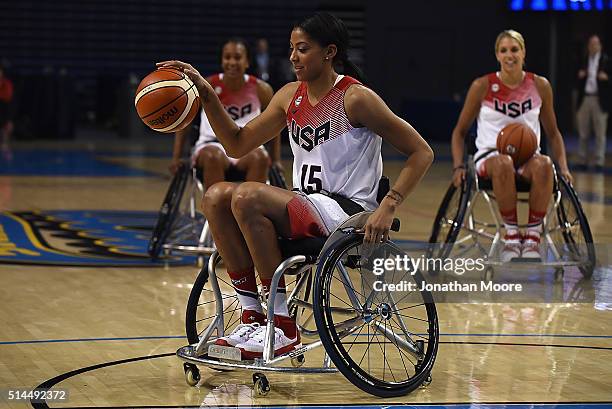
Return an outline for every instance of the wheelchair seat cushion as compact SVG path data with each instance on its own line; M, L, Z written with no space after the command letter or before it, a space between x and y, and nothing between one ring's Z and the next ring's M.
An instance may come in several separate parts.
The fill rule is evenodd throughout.
M516 179L516 186L517 192L529 192L531 187L530 183L522 178L518 177ZM492 182L491 179L479 177L478 180L478 190L485 190L489 191L493 190Z
M246 172L239 170L236 166L232 164L228 168L225 173L225 180L229 182L242 182L246 180ZM197 167L196 171L196 175L200 182L204 183L203 175L203 171L201 167Z
M298 255L302 255L317 258L327 239L327 237L312 237L308 238L296 239L294 240L282 238L279 241L281 252L284 258L287 258Z

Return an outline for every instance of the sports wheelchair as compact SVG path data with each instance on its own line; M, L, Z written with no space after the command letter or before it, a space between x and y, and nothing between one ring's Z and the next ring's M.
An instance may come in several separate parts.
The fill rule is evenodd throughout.
M237 348L215 346L214 341L240 323L241 309L231 283L217 274L220 257L216 251L200 272L190 294L186 311L186 332L190 345L180 348L176 354L183 362L187 384L194 387L200 380L199 364L218 370L243 370L252 372L255 394L262 397L270 391L270 384L263 372L292 373L341 373L354 385L371 394L382 397L402 396L431 382L431 373L437 353L439 334L437 315L432 293L420 289L425 280L420 272L394 268L373 274L376 259L392 259L406 254L390 241L375 245L364 244L362 229L371 212L361 212L350 217L327 238L312 238L296 240L279 240L284 260L274 273L267 302L260 290L262 303L267 311L266 339L262 358L251 361L242 361ZM274 357L274 300L279 280L286 275L287 299L290 315L295 319L302 338L303 347ZM322 367L304 366L306 353L322 344L325 350ZM416 290L393 291L389 284L411 283ZM395 219L391 230L399 231L399 220ZM288 360L292 365L281 364Z
M172 179L159 212L157 220L148 244L148 254L154 260L158 258L163 251L167 256L174 252L187 254L206 255L212 254L215 250L208 224L203 214L198 211L198 198L202 197L204 193L203 176L200 169L183 164L179 168ZM286 189L286 182L281 172L272 165L268 173L268 184ZM239 182L244 180L244 175L231 167L226 174L226 180Z
M537 262L539 266L554 268L557 281L563 277L565 267L576 266L585 278L591 278L596 262L595 247L589 225L576 192L568 181L557 176L556 164L554 170L554 180L552 196L543 224L541 249L542 259L516 259L503 264L498 256L503 245L502 232L503 222L496 204L491 181L487 179L479 178L476 171L474 158L471 154L466 161L466 178L458 189L451 183L444 196L435 218L429 241L428 257L444 259L451 257L481 257L486 260L485 279L492 279L494 266L508 265L519 266ZM530 184L518 177L516 182L519 203L529 203L524 194L530 191ZM519 224L519 228L526 228L525 224Z

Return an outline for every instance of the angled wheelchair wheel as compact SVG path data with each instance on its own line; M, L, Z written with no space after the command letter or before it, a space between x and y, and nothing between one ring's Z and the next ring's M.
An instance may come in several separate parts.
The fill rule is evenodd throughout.
M460 188L457 188L451 183L445 194L435 217L429 241L427 256L431 258L437 258L444 259L448 257L451 251L464 222L469 201L473 192L475 181L468 173L465 180Z
M200 271L194 283L190 293L186 309L186 333L189 343L192 344L199 342L199 337L208 327L208 326L216 316L216 298L209 282L209 275L207 262ZM217 277L223 301L224 329L225 333L232 331L240 322L242 311L235 292L228 277ZM215 338L221 335L215 331L211 336Z
M354 385L375 396L386 397L402 396L429 382L437 352L439 333L436 309L430 292L419 290L423 279L420 271L413 275L408 271L388 270L379 275L374 275L375 258L393 258L406 254L390 242L381 244L373 254L363 244L363 235L354 234L342 239L326 252L321 259L317 270L314 288L314 315L321 340L330 358L341 373Z
M208 259L206 259L203 267L200 271L194 283L187 303L185 319L186 334L190 344L198 343L200 337L217 315L217 300L209 280ZM311 285L309 279L310 271L304 273L292 276L285 276L287 294L291 295L291 300L288 305L290 314L295 318L298 324L302 324L306 327L315 327L309 324L308 313L304 311L303 304L307 301L311 290ZM238 298L229 278L226 273L217 270L217 278L223 304L223 328L225 334L229 333L240 323L242 311ZM210 336L214 338L221 336L216 329ZM262 294L260 300L265 310L267 305Z
M287 189L287 185L283 172L276 167L274 165L269 168L268 177L270 184L270 185L278 187L283 189Z
M176 217L180 204L189 176L189 168L183 164L174 176L169 187L159 212L157 221L148 245L148 253L152 259L157 259L161 253L162 247L171 230L172 224Z
M592 235L591 230L578 197L572 186L564 178L559 178L558 183L558 187L561 193L561 199L557 211L557 218L561 234L570 258L574 261L580 262L579 269L585 278L591 278L595 266L596 260L595 248Z

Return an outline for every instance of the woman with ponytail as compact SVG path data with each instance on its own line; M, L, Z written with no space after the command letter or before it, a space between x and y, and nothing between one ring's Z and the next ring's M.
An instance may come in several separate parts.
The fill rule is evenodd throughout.
M258 271L263 285L269 287L273 273L282 260L277 238L325 237L352 214L362 210L374 211L365 224L365 241L372 243L386 240L397 208L416 186L433 161L433 151L416 130L392 112L378 95L360 82L363 77L358 69L348 58L349 34L343 22L329 13L318 13L293 26L290 39L290 59L298 81L287 84L275 94L264 112L242 127L237 126L227 114L210 84L189 64L178 61L164 61L157 65L182 69L197 85L204 110L215 133L229 155L239 158L271 139L287 125L294 157L293 174L294 191L289 191L256 182L237 184L220 182L208 189L204 197L203 210L208 220L217 248L223 259L243 309L242 322L231 334L218 340L218 344L235 346L241 350L244 359L262 357L265 331L263 309L258 299L254 269ZM281 278L275 304L275 354L285 353L300 345L299 334L287 311L284 282ZM376 201L378 183L382 174L381 137L408 158L392 188L379 206ZM344 68L344 75L338 74L334 68L340 62Z

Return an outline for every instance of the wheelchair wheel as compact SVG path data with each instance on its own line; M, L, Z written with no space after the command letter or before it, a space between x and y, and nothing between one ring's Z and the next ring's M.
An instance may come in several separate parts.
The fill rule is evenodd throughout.
M578 197L575 191L564 178L559 178L558 185L561 195L560 205L557 208L557 217L564 243L571 259L580 263L579 268L585 278L591 278L596 262L595 248L591 231L587 220Z
M277 167L273 166L269 167L268 177L270 184L270 185L278 187L283 189L287 189L287 184L283 174Z
M374 258L363 244L363 235L354 234L342 239L322 257L317 270L314 288L314 315L321 340L330 358L341 373L353 384L368 393L382 397L392 397L405 395L428 381L437 353L439 333L436 309L431 293L418 290L424 279L419 271L414 274L402 270L386 271L378 276L373 273L373 261L380 256L391 258L406 254L390 242L381 245ZM375 281L385 284L412 284L417 290L406 289L402 291L381 288Z
M207 329L212 320L216 315L216 301L214 292L209 282L208 259L205 259L204 266L199 273L194 283L187 302L185 323L187 337L190 344L197 343L201 334ZM238 298L226 273L216 274L223 301L224 331L225 335L232 331L240 322L242 311ZM305 326L309 323L305 312L301 317L299 311L305 309L300 307L294 302L290 302L288 306L290 315ZM306 272L296 276L285 276L287 294L293 294L297 284L303 274L310 274ZM295 291L295 299L306 300L310 292L310 281L305 281L305 284ZM260 300L265 309L267 305L261 293ZM219 337L218 333L214 330L212 337Z
M475 182L474 178L468 173L465 180L460 188L457 188L451 183L446 192L436 215L429 240L429 245L426 257L433 258L447 259L451 251L464 222L465 215Z
M208 282L209 276L207 261L198 275L190 293L186 310L186 333L189 343L193 344L198 342L200 334L206 329L216 315L216 301L214 293ZM229 278L223 278L217 275L217 279L220 287L223 300L224 328L225 333L232 331L240 322L242 311L235 292L232 287ZM215 331L211 336L216 338L220 335Z
M171 229L173 223L176 217L189 175L189 168L183 164L179 169L173 178L159 212L158 218L148 245L148 253L154 260L158 258L161 252L164 243Z

